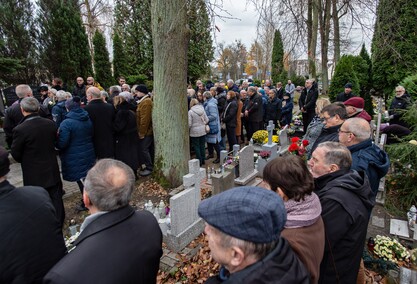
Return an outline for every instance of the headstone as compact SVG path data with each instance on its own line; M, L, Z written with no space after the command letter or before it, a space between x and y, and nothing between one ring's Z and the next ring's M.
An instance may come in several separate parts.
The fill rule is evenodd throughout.
M268 140L267 144L270 145L273 143L272 139L274 127L276 125L274 125L272 120L270 120L267 127L268 135Z
M258 171L254 169L254 149L252 145L249 145L245 147L239 152L239 177L235 179L235 183L239 185L245 185L247 184L257 176Z
M240 145L236 144L234 145L233 146L233 155L234 157L238 156L240 148Z
M200 188L201 182L205 176L205 169L199 167L199 159L194 159L189 161L189 174L183 176L183 185L185 189L177 194L170 198L171 220L170 230L167 230L164 240L168 247L170 249L175 252L179 252L200 234L201 234L204 228L204 223L202 219L198 217L198 206L201 200L201 195Z
M278 156L278 145L277 143L273 143L272 138L272 134L275 126L274 125L272 119L267 126L268 134L268 141L267 143L262 145L262 151L265 151L270 152L270 156L266 159L262 158L259 156L257 165L258 175L258 176L262 177L263 175L263 170L269 160L271 160Z
M212 175L212 182L213 188L212 193L213 195L218 194L234 187L234 172L232 171L226 170L224 173L220 174L216 174ZM234 166L233 169L234 171Z
M284 154L284 153L288 151L289 144L288 131L288 125L286 125L283 129L279 131L279 139L280 145L278 153L280 156Z
M226 150L222 150L220 153L220 164L226 163L225 162L228 155L228 152Z
M406 237L404 238L409 238L408 222L406 221L395 219L391 219L390 222L390 234L397 236Z
M402 284L413 284L417 283L417 271L415 271L405 267L400 267L400 276L399 283Z

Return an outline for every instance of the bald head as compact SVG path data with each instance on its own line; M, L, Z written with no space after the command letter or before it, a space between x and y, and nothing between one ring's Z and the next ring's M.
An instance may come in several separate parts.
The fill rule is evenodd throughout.
M97 99L101 99L101 91L96 87L89 87L86 92L87 92L87 97L88 101L94 100Z
M343 124L340 129L339 136L339 142L346 146L350 146L355 145L371 138L371 129L369 123L365 119L361 118L348 118Z
M32 90L28 85L22 84L17 86L16 86L15 90L16 94L18 96L19 100L20 98L31 97L33 96Z

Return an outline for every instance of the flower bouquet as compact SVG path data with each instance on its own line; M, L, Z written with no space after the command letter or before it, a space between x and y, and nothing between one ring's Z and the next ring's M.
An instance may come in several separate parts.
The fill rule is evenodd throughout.
M273 135L272 138L272 142L275 143L279 143L279 136L277 135ZM266 137L263 142L263 144L269 143L268 142L268 137Z
M261 151L259 154L259 155L262 159L266 160L270 157L271 153L271 151Z
M260 144L261 144L266 140L264 139L268 139L268 132L265 130L258 130L253 134L252 139L253 143Z
M391 239L390 237L377 235L374 240L375 244L374 249L374 254L383 260L392 262L398 264L401 262L408 262L410 258L410 254L406 248L395 239Z
M291 138L291 144L288 149L288 150L291 154L300 156L304 159L306 159L305 154L306 156L306 150L305 148L309 145L309 141L307 140L302 140L298 137L295 137Z

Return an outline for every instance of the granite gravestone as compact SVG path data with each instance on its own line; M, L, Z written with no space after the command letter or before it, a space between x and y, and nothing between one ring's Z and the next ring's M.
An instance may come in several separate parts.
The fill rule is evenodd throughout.
M239 185L245 185L252 181L256 176L257 176L258 172L254 167L254 149L252 145L249 145L245 147L239 152L239 177L235 179L235 183Z
M200 190L202 181L206 174L204 168L200 168L198 159L189 160L189 174L183 176L183 184L184 190L170 198L171 220L170 230L167 230L164 240L169 249L175 252L179 252L200 234L203 232L204 226L204 221L199 217L197 212L199 204L201 200L201 194Z

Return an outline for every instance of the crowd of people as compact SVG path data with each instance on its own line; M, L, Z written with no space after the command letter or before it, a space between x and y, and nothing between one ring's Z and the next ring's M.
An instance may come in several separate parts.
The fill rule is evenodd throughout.
M0 147L0 204L2 209L0 235L5 242L0 246L0 282L5 283L155 283L162 250L162 233L155 218L148 212L135 210L128 205L138 175L147 176L153 172L153 158L152 97L145 85L128 86L123 78L119 79L120 86L111 86L108 93L90 76L86 86L79 77L72 94L63 90L62 81L56 78L53 87L40 86L41 99L35 99L29 85L16 86L17 101L5 111L4 127L11 154L16 161L21 163L24 187L16 188L7 181L9 166L8 152ZM372 142L369 116L364 109L364 100L352 94L349 82L335 103L319 97L317 85L313 80L307 80L297 103L303 118L304 138L310 142L306 149L309 162L294 154L269 160L263 171L263 182L257 187L242 187L231 189L202 201L197 212L206 222L205 230L213 259L221 265L219 274L208 279L206 283L363 283L363 264L361 260L368 222L377 194L380 180L388 171L390 164L387 154ZM269 79L263 87L256 87L249 79L238 86L232 81L214 83L197 81L196 88L188 87L188 121L191 144L202 166L208 158L219 164L220 150L228 146L231 151L234 144L245 143L270 120L281 126L292 124L295 86L289 80L285 86L280 81L274 87ZM63 179L78 183L82 197L78 210L89 210L90 215L83 222L80 235L74 243L75 248L67 254L61 231L65 216L62 199L63 191L55 149L60 155ZM402 121L397 109L403 108L404 93L401 87L390 111L393 120Z

